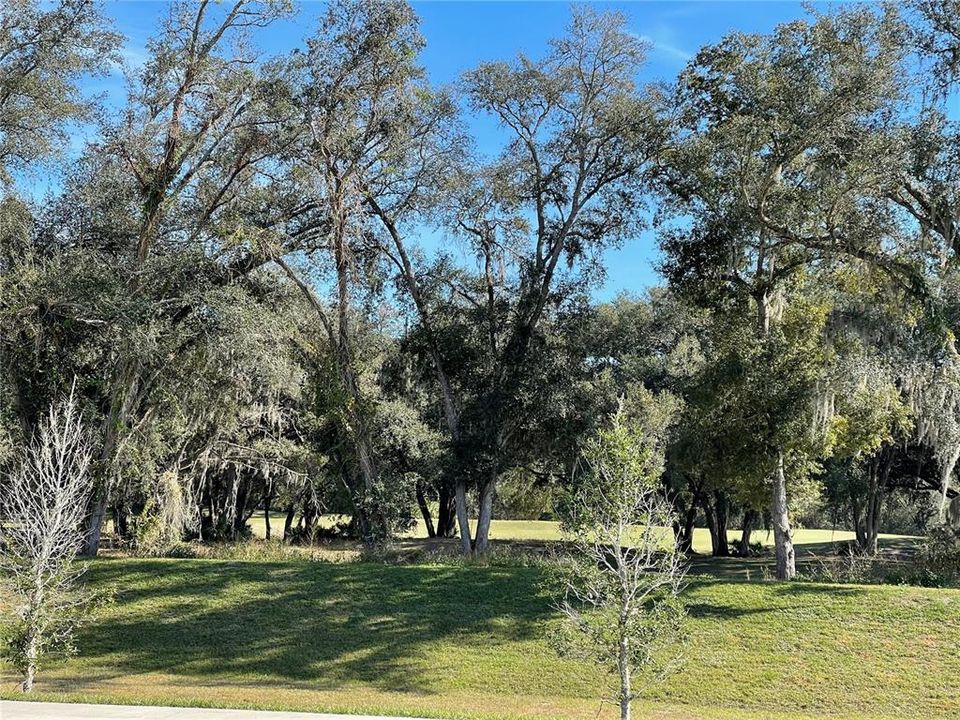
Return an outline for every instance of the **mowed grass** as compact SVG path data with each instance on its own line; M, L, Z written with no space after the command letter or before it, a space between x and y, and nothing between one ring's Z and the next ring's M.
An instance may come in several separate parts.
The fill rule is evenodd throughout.
M599 703L608 679L592 666L557 658L544 637L557 619L541 568L450 564L392 566L383 564L103 558L92 563L89 578L94 588L115 590L116 600L97 624L86 627L79 636L80 656L44 669L37 687L37 699L365 712L456 718L613 718L613 708ZM837 586L802 583L733 582L693 577L687 592L691 635L683 671L638 704L636 716L669 720L846 717L851 718L960 717L960 591L884 586ZM14 678L8 668L0 676L5 697L15 696Z
M490 536L492 540L513 541L556 541L561 539L559 523L552 521L520 520L495 520L491 521ZM796 528L794 532L795 545L825 545L831 543L844 543L855 539L855 533L841 530ZM696 553L707 554L711 553L711 541L709 531L705 528L697 528L694 532L693 548ZM261 512L251 517L249 524L256 538L265 538L265 522ZM773 533L765 530L753 531L751 540L771 548L774 544ZM282 514L271 513L271 527L275 537L282 536L284 518ZM421 519L404 537L411 538L427 538L426 526ZM894 541L911 539L911 536L880 534L880 540ZM330 515L323 518L321 524L329 528L343 517ZM732 529L727 533L731 543L740 539L739 529Z

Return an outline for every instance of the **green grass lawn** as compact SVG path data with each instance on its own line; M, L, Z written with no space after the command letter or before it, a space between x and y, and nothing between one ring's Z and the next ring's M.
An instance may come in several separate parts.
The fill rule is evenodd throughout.
M383 564L103 558L92 563L89 578L96 589L115 588L116 600L99 622L81 631L79 657L43 669L37 688L39 699L203 705L411 714L453 718L597 718L605 678L592 667L557 658L543 637L556 617L539 568L466 565L387 565ZM692 625L685 669L637 706L637 716L674 720L845 717L853 718L960 717L960 650L960 592L903 587L736 582L693 577L687 595ZM4 695L12 697L14 679L8 669L0 676ZM614 716L607 705L599 716Z
M491 540L518 541L555 541L560 539L559 523L551 521L521 520L492 520L490 534ZM836 542L845 542L855 539L855 533L841 530L799 528L794 530L794 541L796 545L823 545ZM710 532L705 528L697 528L694 532L693 547L696 553L709 554L711 550ZM265 535L265 523L262 513L257 513L248 521L255 536L262 539ZM774 543L772 532L760 530L753 533L752 542L759 542L765 546L772 547ZM277 536L282 535L284 516L279 513L271 513L271 529ZM426 538L427 534L425 524L421 520L404 536L410 538ZM884 540L909 540L909 536L880 534L881 545ZM341 516L325 516L322 523L329 527ZM739 539L740 530L731 529L728 534L731 543Z

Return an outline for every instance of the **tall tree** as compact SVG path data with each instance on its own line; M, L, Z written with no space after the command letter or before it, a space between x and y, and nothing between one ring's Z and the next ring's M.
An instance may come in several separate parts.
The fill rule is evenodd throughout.
M876 160L892 143L882 129L901 95L902 28L893 14L878 18L871 10L857 9L783 25L768 36L736 34L701 50L680 77L678 91L680 127L664 179L674 203L672 217L693 219L690 228L676 223L664 228L665 272L673 285L707 303L752 306L757 338L773 351L774 331L787 296L788 284L807 268L842 257L868 261L911 283L917 279L912 266L887 254L887 242L896 235L896 221L882 201L888 185L887 168ZM787 580L795 575L784 454L781 450L770 461L771 511L777 550L777 577Z
M525 433L534 423L536 389L528 369L537 350L544 345L539 326L550 309L559 307L589 283L596 254L636 230L641 214L639 195L648 170L659 148L661 130L650 99L641 94L633 81L644 55L643 45L627 30L624 16L576 8L565 36L551 42L551 52L538 62L521 55L515 63L487 63L466 74L462 84L473 109L492 115L506 132L507 144L500 158L464 182L453 214L455 228L479 262L478 270L455 285L456 298L467 303L483 331L477 339L481 374L470 396L460 398L460 479L457 486L458 521L464 550L486 551L497 477L517 463L525 451ZM477 533L472 537L466 504L468 486L476 487L478 502Z
M120 348L109 379L100 450L100 475L91 509L84 554L96 554L122 439L149 413L149 395L160 370L176 359L180 339L175 328L198 307L197 298L186 299L183 286L167 281L178 276L169 271L190 257L217 262L217 254L231 247L228 238L243 186L249 187L256 176L257 165L270 157L274 147L264 141L265 86L251 67L255 58L241 40L245 31L267 25L288 10L285 2L237 0L220 13L212 12L209 0L196 4L174 3L157 36L149 45L150 58L132 82L124 121L104 128L104 164L93 165L97 178L119 173L116 200L130 206L129 222L117 228L121 236L116 241L124 265L129 293L151 301L138 303L140 322L133 323L132 334ZM144 334L168 346L158 353L144 354ZM154 334L157 318L168 325L160 336Z
M296 154L290 156L297 168L298 185L328 223L325 233L282 244L275 252L275 260L310 298L331 348L345 402L343 429L350 439L358 482L357 503L366 536L381 537L390 532L378 510L376 496L386 473L375 447L370 399L364 396L355 334L356 311L368 289L376 291L380 267L367 261L372 244L366 206L378 191L390 192L389 167L403 156L402 139L408 131L404 124L413 118L418 96L418 82L423 75L415 60L422 44L413 10L404 2L377 3L347 0L330 4L305 53L295 53L288 67L297 82L292 91L293 112L288 120L297 139ZM281 256L293 252L305 253L305 258L331 272L332 318L317 293Z

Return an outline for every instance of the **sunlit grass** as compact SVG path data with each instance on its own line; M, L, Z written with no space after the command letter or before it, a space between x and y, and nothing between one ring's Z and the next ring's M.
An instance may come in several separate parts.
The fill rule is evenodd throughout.
M538 541L555 541L561 538L559 523L552 521L524 520L495 520L491 522L490 538L495 540ZM798 545L804 545L847 542L855 539L855 533L842 530L797 528L794 532L794 542ZM697 528L694 532L693 548L697 553L708 554L711 550L710 532L705 528ZM248 521L256 537L261 538L265 537L265 523L262 513L257 513ZM771 548L774 543L772 531L758 530L753 532L751 540ZM420 519L414 527L403 536L410 538L427 538L426 525ZM283 536L283 514L271 514L271 527L275 537ZM342 516L327 515L322 518L321 525L331 527L337 522L343 520ZM910 536L881 534L880 541L905 539ZM728 534L731 543L739 539L740 533L739 529L731 529Z
M605 678L592 667L556 658L544 637L557 618L540 568L464 565L385 565L372 563L246 562L206 560L103 559L93 563L90 578L95 588L115 588L117 600L100 622L81 632L81 656L43 671L37 697L116 702L142 702L425 715L452 718L596 718ZM960 592L903 587L723 582L694 578L687 592L692 633L685 669L641 704L637 717L681 718L960 717L956 680L960 675ZM2 677L4 693L13 696L13 679L8 670ZM613 716L609 706L599 716Z

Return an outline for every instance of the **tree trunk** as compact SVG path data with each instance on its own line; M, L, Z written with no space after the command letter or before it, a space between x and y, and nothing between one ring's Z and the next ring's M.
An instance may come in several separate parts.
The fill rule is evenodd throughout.
M716 517L717 537L717 550L714 556L726 557L730 555L728 536L728 501L726 495L719 491L714 491L714 509Z
M380 514L371 505L375 483L378 476L376 459L363 409L364 404L357 378L353 349L354 337L350 321L351 305L351 282L350 278L352 251L349 245L349 211L345 206L345 198L342 178L331 169L330 179L333 226L331 242L336 272L337 314L337 324L334 343L340 380L349 397L347 406L348 430L351 434L363 483L365 497L361 510L362 537L366 540L370 535L386 531L380 519L372 516Z
M375 215L379 217L394 245L395 253L387 253L396 263L420 317L420 322L426 336L428 349L443 402L444 415L452 446L456 450L460 441L458 404L454 390L446 369L427 303L423 297L421 285L403 239L393 217L378 204L376 197L368 194L365 201ZM455 529L455 517L460 526L461 541L464 545L464 552L470 552L469 539L469 523L465 510L466 487L461 488L459 479L444 475L438 489L439 502L436 531L438 537L452 537ZM462 517L459 509L464 508ZM450 488L455 488L453 495Z
M343 181L332 168L328 168L327 184L330 195L330 209L333 225L330 240L330 246L336 270L336 327L328 318L324 307L317 298L314 289L308 285L279 257L273 257L274 261L298 287L314 309L323 327L335 359L336 369L342 390L348 397L346 408L346 421L341 428L353 446L363 486L363 502L355 504L360 517L358 523L364 540L370 539L371 532L376 533L387 530L383 525L382 518L370 516L379 514L375 508L371 508L378 471L378 464L363 408L364 404L358 381L353 349L354 337L350 321L351 303L351 265L352 251L349 245L349 212L345 206ZM353 495L361 490L349 482Z
M130 539L129 520L130 514L126 505L115 505L113 509L114 535L118 538L125 540Z
M456 512L460 535L461 547L464 554L470 554L472 550L470 522L469 520L466 496L466 484L464 480L458 479L456 486Z
M941 501L939 507L939 518L941 523L946 520L947 510L947 504L950 487L950 480L957 463L960 458L960 442L953 449L945 462L942 463L941 474Z
M450 484L444 481L438 489L438 509L436 529L437 536L445 538L453 537L456 526L455 497L450 491Z
M265 499L264 508L265 536L265 540L271 540L270 508L271 500L269 496Z
M794 578L796 573L795 560L795 553L792 541L792 534L788 511L783 452L778 454L777 466L773 478L772 507L772 521L774 532L776 560L776 577L780 580L790 580Z
M701 506L704 514L705 520L711 541L711 555L716 556L718 551L718 533L716 520L716 516L708 495L705 494L701 500Z
M27 693L31 692L34 684L39 652L39 639L35 628L31 627L25 645L25 663L24 678L20 687L22 692Z
M712 555L716 557L726 557L730 555L727 533L728 514L726 496L719 491L714 491L711 496L705 494L701 502L711 536Z
M140 364L132 362L124 362L111 384L110 408L102 424L103 441L100 452L96 486L90 501L90 512L84 532L84 540L79 554L90 557L97 556L101 539L102 529L108 504L116 452L119 442L119 427L127 425L140 401L140 392L142 388L140 381Z
M291 532L294 518L295 518L295 503L290 503L287 508L284 524L283 536L283 540L286 541L290 539Z
M631 714L631 676L629 660L629 647L627 638L621 637L619 644L618 659L618 668L620 676L620 689L619 694L620 716L621 720L630 720Z
M864 549L866 542L866 538L864 530L863 510L858 497L851 497L851 514L857 547Z
M428 504L423 491L422 482L418 481L416 484L416 500L424 520L427 532L429 538L435 538L437 535Z
M239 473L235 468L234 473L237 491L236 491L232 529L232 537L235 541L240 538L243 532L247 518L246 513L249 496L250 481L239 475Z
M789 517L783 452L779 451L777 459L777 466L772 479L772 489L771 518L774 532L776 561L776 577L781 580L793 579L796 573L795 564L795 555ZM771 296L765 279L757 289L755 299L757 306L757 329L760 337L768 338L770 334L770 324ZM757 261L757 275L758 279L766 275L765 260L765 242L761 247Z
M878 552L878 538L882 514L883 503L886 495L886 491L893 458L891 453L884 449L877 460L871 464L869 490L864 516L863 525L862 542L858 532L858 541L863 552L873 555Z
M750 553L750 540L753 527L758 517L758 513L752 509L747 509L744 513L740 539L737 544L737 552L739 557L748 557Z
M474 552L477 554L484 554L488 550L489 544L489 534L492 517L492 512L493 500L495 495L496 477L494 476L480 490L478 521L477 523L476 536L474 544Z
M98 554L101 540L102 528L106 515L108 499L106 489L101 487L96 493L91 503L91 512L84 533L83 543L79 554L83 556L94 557Z
M862 550L869 555L875 555L878 551L878 537L879 509L876 514L872 512L868 515L865 530L865 541Z
M317 511L312 502L308 501L304 504L300 520L300 524L302 528L303 535L306 539L308 544L313 544L319 519Z
M690 553L693 549L692 547L697 509L696 499L694 498L690 503L682 517L682 524L679 518L674 524L675 542L679 551L685 553Z

